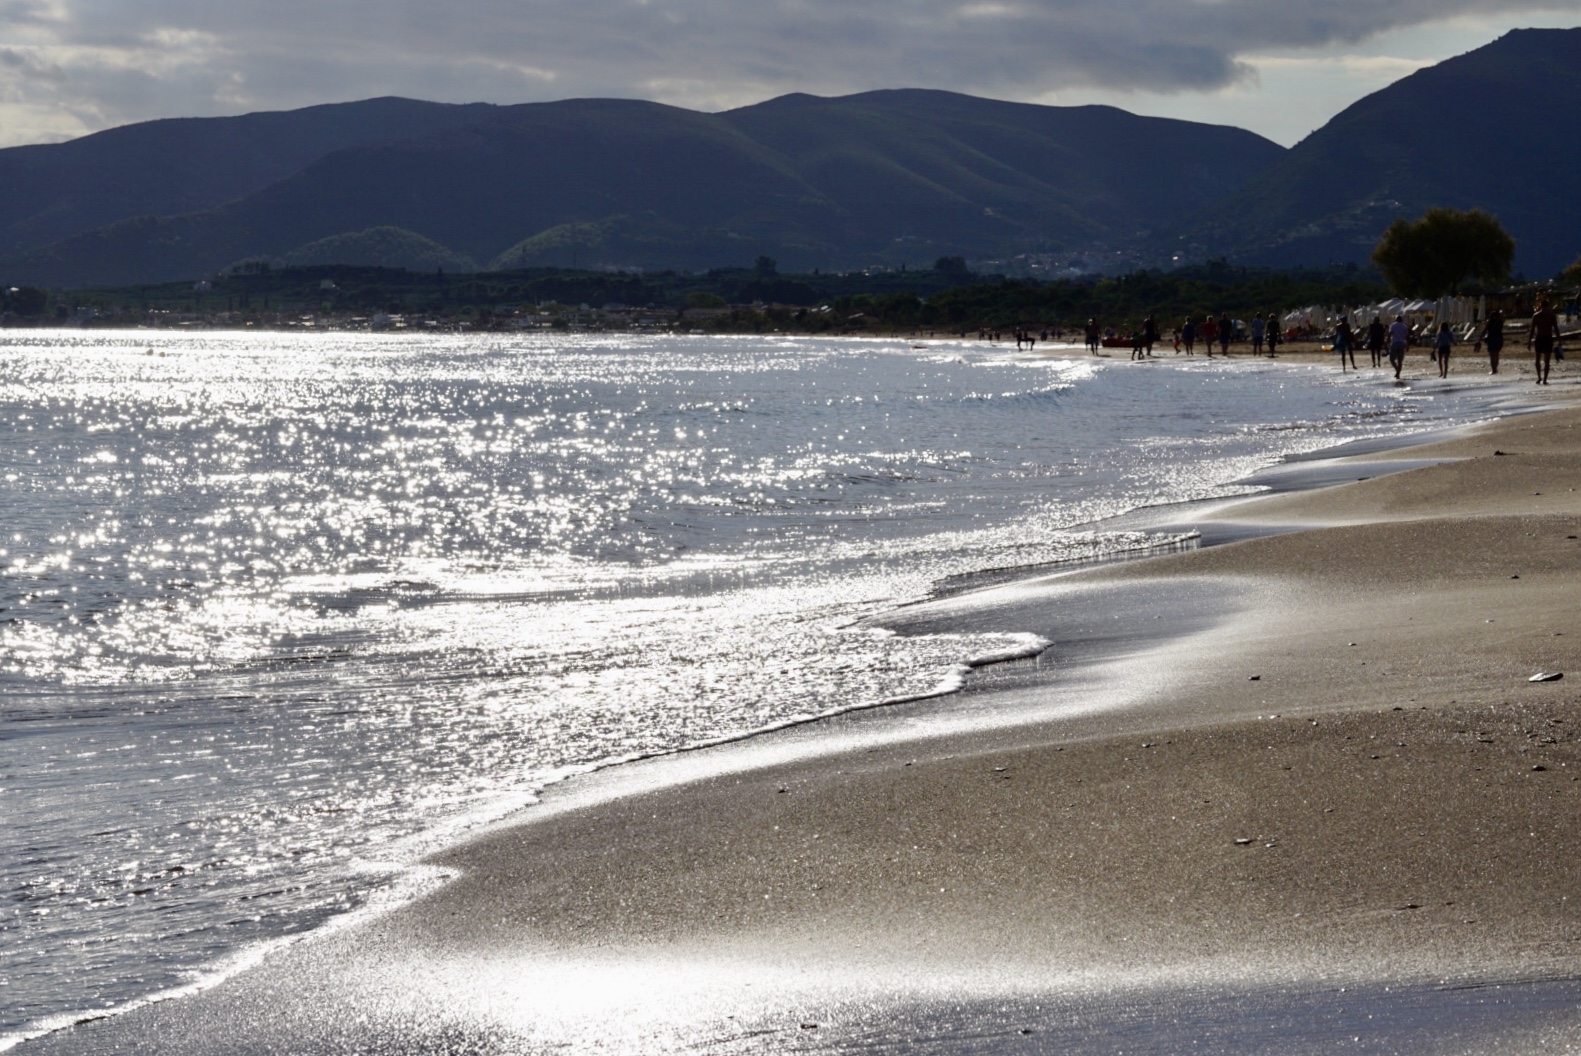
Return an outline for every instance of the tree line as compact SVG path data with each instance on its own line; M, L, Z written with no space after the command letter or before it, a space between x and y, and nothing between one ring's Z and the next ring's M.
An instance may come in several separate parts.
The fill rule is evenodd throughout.
M958 330L1080 326L1090 319L1125 329L1152 315L1166 321L1213 312L1242 316L1314 305L1358 305L1383 300L1390 292L1410 298L1433 298L1506 281L1513 263L1515 244L1495 219L1483 212L1434 209L1415 221L1397 220L1384 234L1372 256L1376 270L1349 265L1324 269L1270 270L1234 266L1222 259L1167 271L1142 269L1118 276L1068 276L1053 281L974 274L961 256L940 257L930 268L841 273L782 274L768 256L751 266L702 272L627 273L547 268L479 273L416 272L388 268L341 266L239 269L209 282L48 292L31 287L5 288L0 313L12 319L49 320L87 307L107 320L148 311L182 312L202 316L275 312L415 313L487 324L539 306L616 307L674 313L684 327L708 330L787 330L825 334L914 329ZM1581 260L1564 274L1581 285Z

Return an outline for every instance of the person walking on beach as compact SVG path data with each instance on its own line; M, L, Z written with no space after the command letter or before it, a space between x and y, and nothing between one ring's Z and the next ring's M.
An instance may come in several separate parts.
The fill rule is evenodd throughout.
M1204 317L1199 333L1205 345L1208 358L1213 358L1213 348L1217 334L1217 328L1213 315L1209 314Z
M1276 358L1276 350L1282 339L1279 324L1278 313L1270 312L1267 318L1266 336L1269 358Z
M1534 350L1534 361L1537 374L1536 385L1547 385L1552 358L1559 331L1559 322L1557 314L1544 297L1539 297L1528 334L1527 347Z
M1217 331L1222 354L1227 357L1229 353L1229 346L1234 335L1234 324L1227 314L1223 314L1218 321Z
M1399 315L1396 320L1389 328L1389 361L1394 370L1395 379L1400 379L1409 340L1409 329L1405 323L1403 315Z
M1085 333L1086 345L1087 349L1094 354L1098 354L1098 350L1100 345L1100 331L1095 319L1089 319L1086 325Z
M1254 314L1250 323L1251 337L1254 355L1261 356L1263 348L1265 332L1265 323L1262 317Z
M1454 342L1453 334L1448 322L1442 322L1437 335L1435 353L1438 364L1440 378L1447 378L1448 374L1450 352Z
M1342 372L1346 371L1346 361L1349 357L1349 369L1356 369L1353 347L1354 343L1353 334L1348 319L1341 318L1336 328L1334 342L1334 350L1339 356Z
M1187 356L1193 356L1195 342L1197 335L1197 327L1193 317L1187 315L1180 330L1181 338Z
M1488 354L1491 374L1497 374L1504 340L1504 316L1502 310L1496 308L1490 311L1483 325L1477 342L1479 346L1485 343Z
M1160 334L1159 328L1154 316L1150 313L1144 320L1142 328L1142 339L1144 355L1152 358L1154 344L1159 340Z
M1387 338L1386 329L1379 316L1375 315L1367 330L1367 341L1370 354L1372 367L1377 368L1382 365L1383 353Z

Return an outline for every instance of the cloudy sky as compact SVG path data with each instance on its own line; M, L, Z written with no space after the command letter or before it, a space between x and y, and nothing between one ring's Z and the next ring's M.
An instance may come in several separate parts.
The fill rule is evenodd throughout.
M702 110L721 110L793 91L832 95L883 87L935 87L1006 99L1057 104L1103 102L1145 113L1240 125L1290 145L1356 99L1424 65L1479 47L1516 26L1581 26L1581 0L982 0L219 0L0 0L0 145L55 141L129 122L159 117L232 114L394 94L444 101L526 102L589 96L644 98Z

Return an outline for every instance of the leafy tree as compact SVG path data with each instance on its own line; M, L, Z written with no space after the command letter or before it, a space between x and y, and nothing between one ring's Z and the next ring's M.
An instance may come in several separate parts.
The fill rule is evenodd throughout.
M1456 292L1469 279L1491 286L1507 279L1515 256L1515 242L1494 217L1478 209L1462 212L1445 208L1430 209L1415 223L1398 219L1387 229L1371 256L1396 294L1403 297L1434 299Z
M29 285L9 290L4 305L22 317L32 318L44 315L48 304L48 295L45 290Z
M942 256L936 259L931 270L944 275L953 275L962 276L970 274L969 268L966 259L962 256Z
M1572 286L1581 286L1581 258L1578 258L1557 275L1557 280L1561 285Z
M771 276L777 274L777 261L773 258L766 255L760 255L756 260L754 267L757 273L761 276Z
M694 291L686 297L686 306L693 308L709 308L726 307L728 302L722 297L714 293L703 291Z

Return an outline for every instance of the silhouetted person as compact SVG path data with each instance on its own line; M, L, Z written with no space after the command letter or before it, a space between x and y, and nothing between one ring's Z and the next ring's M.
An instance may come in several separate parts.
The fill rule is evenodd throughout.
M1375 315L1367 330L1367 343L1371 358L1372 367L1377 368L1381 366L1385 347L1387 340L1387 331L1379 316Z
M1254 356L1261 356L1263 349L1265 334L1265 322L1261 316L1253 315L1250 325L1251 337Z
M1409 329L1405 323L1403 315L1399 315L1396 320L1389 328L1389 361L1394 370L1394 378L1399 379L1401 374L1409 341Z
M1197 326L1193 318L1188 316L1185 320L1181 329L1181 336L1187 356L1193 356L1195 343L1197 336Z
M1270 312L1267 318L1267 342L1270 358L1275 358L1278 345L1282 342L1283 336L1280 329L1280 323L1277 313Z
M1347 370L1346 363L1348 357L1350 369L1356 369L1354 354L1354 337L1348 319L1341 319L1336 328L1334 342L1334 350L1338 354L1343 373Z
M1435 353L1438 364L1440 378L1447 378L1449 365L1450 353L1455 340L1449 322L1444 322L1440 324L1436 339Z
M1504 344L1504 315L1501 309L1493 309L1489 313L1483 325L1478 342L1479 345L1485 343L1487 349L1491 374L1498 374L1501 351Z
M1534 349L1534 359L1537 375L1536 384L1547 385L1552 357L1559 330L1559 322L1557 314L1544 297L1539 297L1528 334L1527 346Z
M1230 343L1234 333L1234 326L1232 321L1226 314L1221 316L1217 324L1218 334L1222 354L1227 356Z

